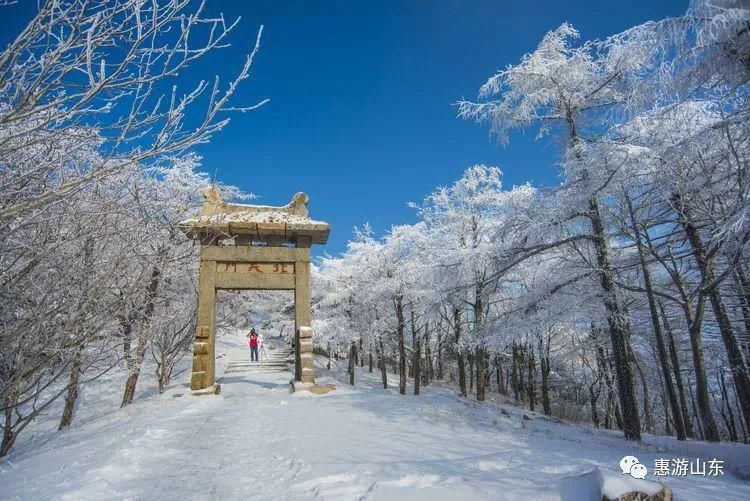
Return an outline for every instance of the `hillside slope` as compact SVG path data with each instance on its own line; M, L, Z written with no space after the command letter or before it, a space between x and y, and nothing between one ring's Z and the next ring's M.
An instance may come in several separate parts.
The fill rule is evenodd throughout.
M635 455L651 470L655 458L725 459L727 470L750 474L750 446L683 443L660 437L647 437L641 445L627 443L616 433L553 422L535 414L527 421L520 410L489 404L480 405L456 396L451 390L429 386L419 398L380 388L379 376L357 368L357 387L349 388L343 364L328 371L320 364L318 375L321 382L339 381L339 389L323 396L289 392L289 372L267 372L225 375L220 396L172 396L185 390L181 385L162 395L141 401L121 411L87 421L9 457L14 465L0 474L0 496L4 499L54 499L132 498L143 499L468 499L585 499L585 493L598 500L588 477L575 478L596 468L606 478L621 477L618 464L623 455ZM662 477L678 499L750 499L750 484L729 473L719 477ZM228 339L229 360L244 360L248 356L241 332ZM267 350L275 343L268 339Z

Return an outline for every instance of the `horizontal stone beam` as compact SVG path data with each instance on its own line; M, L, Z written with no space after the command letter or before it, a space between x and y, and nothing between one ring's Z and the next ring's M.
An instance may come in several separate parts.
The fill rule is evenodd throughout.
M189 237L198 239L204 242L214 242L219 239L234 237L241 238L245 241L265 241L269 239L276 241L295 243L300 236L310 238L310 244L326 244L330 233L330 226L326 223L319 222L313 223L286 223L280 222L272 223L268 222L264 223L228 222L211 224L207 222L199 223L182 222L179 227Z
M200 260L207 261L253 262L307 262L311 261L310 252L310 248L267 247L254 247L248 246L244 247L228 246L202 246Z

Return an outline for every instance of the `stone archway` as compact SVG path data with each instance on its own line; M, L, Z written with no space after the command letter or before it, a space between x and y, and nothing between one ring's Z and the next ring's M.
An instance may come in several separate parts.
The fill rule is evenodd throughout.
M180 227L187 235L201 241L199 279L198 315L190 386L192 390L216 389L215 358L215 334L216 290L294 290L295 307L295 379L303 388L313 386L315 379L313 364L313 331L311 327L310 288L311 244L325 244L331 228L327 223L310 219L307 212L308 195L297 193L291 203L282 207L230 204L223 201L217 189L211 186L204 193L205 201L201 215L181 222Z

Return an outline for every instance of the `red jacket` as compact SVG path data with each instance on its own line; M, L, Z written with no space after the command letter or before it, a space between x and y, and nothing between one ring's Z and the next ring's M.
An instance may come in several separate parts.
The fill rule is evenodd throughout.
M256 334L250 334L249 339L249 343L250 347L254 347L258 346L258 335Z

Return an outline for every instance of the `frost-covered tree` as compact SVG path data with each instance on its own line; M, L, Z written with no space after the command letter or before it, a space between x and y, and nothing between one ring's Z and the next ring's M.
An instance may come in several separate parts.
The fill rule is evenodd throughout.
M582 218L589 227L586 236L594 248L615 363L626 438L637 441L640 437L640 419L638 414L629 355L631 351L629 318L615 284L607 235L601 211L602 191L607 188L592 171L600 167L592 162L587 144L597 138L610 121L607 113L614 113L613 108L626 102L627 94L618 86L621 73L642 69L639 62L622 58L612 61L608 54L600 55L598 45L590 43L575 47L571 42L579 37L579 32L567 23L546 35L535 51L523 57L521 63L498 72L481 87L480 96L488 101L476 103L465 101L460 103L460 116L491 124L491 132L507 143L510 130L539 125L542 135L556 126L565 137L563 159L567 181L577 189L576 204L570 207L569 219ZM585 210L581 210L580 202L584 203Z
M507 192L502 189L500 169L479 165L468 168L462 177L449 187L440 188L426 198L419 212L430 234L430 240L422 244L427 250L424 258L433 265L432 284L438 286L438 290L453 291L445 299L452 303L450 315L447 320L453 324L459 370L459 381L462 393L466 393L464 358L467 347L472 347L477 370L476 400L484 400L486 375L489 356L484 322L489 306L489 294L500 285L493 268L499 245L507 244L514 236L510 214L513 203L533 197L533 189L527 186ZM472 330L468 339L461 335L462 318L465 314L470 316ZM468 304L470 311L463 311Z
M74 418L79 393L87 382L127 361L129 375L122 403L130 403L149 346L156 361L159 383L165 385L193 330L190 324L194 307L194 272L184 265L194 257L194 248L177 229L174 223L197 209L200 189L209 183L208 176L197 172L198 160L187 152L192 146L207 141L228 122L227 112L254 109L229 104L239 84L246 79L259 46L260 32L245 61L225 83L217 77L212 82L176 80L194 61L227 44L234 23L206 14L202 3L170 2L48 0L40 4L34 17L0 54L0 228L0 395L3 435L0 456L6 455L22 431L64 395L60 428L68 426ZM183 318L170 317L178 311Z
M497 393L521 405L569 419L589 419L597 426L622 428L627 439L637 440L642 429L688 438L745 440L749 437L750 284L747 265L748 126L748 7L739 1L694 1L683 16L647 23L593 42L578 42L579 33L567 23L547 34L535 50L490 78L480 90L480 102L459 102L460 116L489 124L490 132L506 144L514 130L530 128L559 139L562 182L553 188L502 188L497 171L476 166L449 187L439 188L419 206L419 223L396 228L381 240L371 239L369 253L349 253L322 264L321 275L348 268L351 291L357 288L358 277L369 277L361 294L351 294L346 311L356 311L367 303L384 312L393 300L391 349L402 362L393 368L403 383L411 359L411 372L434 359L463 396L477 386L477 394L493 389L487 376L492 366ZM348 322L351 339L360 339L370 316ZM331 303L327 318L337 318L337 307ZM425 336L431 324L438 336Z
M60 136L77 137L82 126L97 134L100 156L81 165L77 176L59 177L60 163L45 155L37 155L26 171L7 178L0 218L4 219L54 202L77 191L81 185L136 165L143 166L168 154L178 154L196 144L206 141L229 122L225 112L250 110L266 102L244 107L232 107L230 100L240 83L247 78L259 46L261 30L243 65L224 84L217 75L212 82L200 80L191 88L179 90L177 77L212 50L227 46L229 34L238 22L227 22L222 16L212 17L205 13L205 2L195 3L186 1L154 2L119 0L112 2L84 2L76 0L48 0L41 3L34 17L0 54L0 73L3 83L0 93L0 160L54 143ZM187 116L199 116L196 121Z

